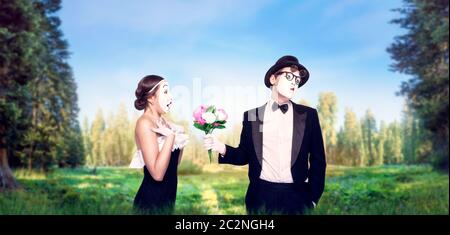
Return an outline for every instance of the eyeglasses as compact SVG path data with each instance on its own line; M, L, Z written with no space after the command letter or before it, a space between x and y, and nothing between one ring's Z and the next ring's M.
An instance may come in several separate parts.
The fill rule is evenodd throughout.
M297 76L295 75L291 72L282 71L275 74L278 76L284 73L286 75L284 76L288 81L292 81L295 77L295 84L298 86L300 84L301 80L301 76Z

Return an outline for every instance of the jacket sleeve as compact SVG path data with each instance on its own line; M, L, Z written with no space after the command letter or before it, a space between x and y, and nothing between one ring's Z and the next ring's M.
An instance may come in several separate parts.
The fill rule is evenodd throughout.
M249 112L245 112L244 115L242 125L242 129L240 137L240 142L238 147L233 147L226 144L226 151L224 156L219 154L218 159L219 164L245 165L248 164L248 160L250 152L249 150L250 146L252 146L250 142L251 138L251 127L250 123L247 118Z
M323 140L322 134L317 111L315 109L312 113L311 125L312 127L312 138L311 142L309 160L310 165L309 174L308 180L310 185L311 191L311 198L314 203L317 204L324 190L325 184L326 162L326 158Z

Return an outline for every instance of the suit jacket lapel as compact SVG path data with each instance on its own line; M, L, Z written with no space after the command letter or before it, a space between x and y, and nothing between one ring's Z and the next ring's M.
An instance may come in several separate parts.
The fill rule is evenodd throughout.
M298 157L299 151L300 151L303 140L306 123L306 121L307 113L301 110L300 109L298 105L292 102L291 101L293 108L293 131L292 146L291 163L291 167L293 166Z
M307 112L300 110L298 105L292 102L293 108L293 132L292 143L291 162L291 166L293 166L297 160L298 156L303 140L306 124ZM264 115L266 104L253 110L249 112L249 120L252 126L252 134L253 144L258 161L262 166L263 136L263 127Z
M249 120L252 126L252 135L253 143L256 155L259 163L262 165L262 157L263 145L262 147L263 141L263 125L264 115L266 104L264 104L264 105L253 110L249 113Z

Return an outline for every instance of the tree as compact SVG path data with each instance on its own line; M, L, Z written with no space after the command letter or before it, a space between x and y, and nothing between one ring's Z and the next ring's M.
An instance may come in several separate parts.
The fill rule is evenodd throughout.
M83 144L85 149L85 161L86 165L91 166L93 165L92 152L92 141L90 133L89 121L88 121L87 117L85 117L83 122L82 131Z
M63 39L63 34L60 29L61 21L55 14L61 7L61 0L43 0L34 2L35 7L40 13L42 17L41 26L41 31L42 39L45 43L45 51L42 66L42 74L32 81L33 87L37 94L33 96L35 101L33 107L33 113L37 118L36 125L42 125L47 127L41 132L43 136L32 144L39 143L43 148L43 154L48 161L41 163L41 168L45 169L53 163L57 163L60 167L69 166L73 167L83 164L84 158L84 149L78 120L77 89L73 76L71 68L67 61L69 57L68 45L67 41Z
M367 164L370 165L374 165L377 156L375 144L376 146L376 143L375 136L377 131L376 126L376 122L375 118L373 114L370 110L367 110L365 116L361 119L362 138L365 147L365 151L367 154Z
M10 160L15 158L17 149L22 148L21 143L25 137L25 132L30 124L29 114L30 94L30 88L28 85L33 78L38 74L40 59L37 55L42 51L43 47L38 30L39 26L40 17L35 10L31 1L23 0L0 0L0 189L12 189L18 187L18 183L14 179L9 164Z
M60 167L69 167L73 168L82 165L84 165L85 161L85 149L83 143L83 139L81 133L80 127L75 127L76 129L63 134L57 139L60 141L57 147L62 153L55 154L57 162Z
M404 6L399 9L395 9L404 17L392 20L392 22L407 30L406 34L396 37L394 42L387 50L391 54L391 58L395 61L391 67L393 71L404 73L413 76L409 81L403 82L399 94L406 96L412 109L414 109L424 126L430 133L433 151L431 155L434 166L438 169L442 169L448 171L449 149L449 129L448 125L449 105L449 50L448 46L449 34L448 28L449 18L449 0L404 0Z
M387 137L385 143L384 149L385 153L384 159L386 164L397 164L402 163L404 159L402 151L402 147L403 143L402 138L402 131L399 123L395 121L393 123L389 124L387 131Z
M385 143L387 136L387 129L386 125L384 121L381 121L380 126L379 132L378 132L376 140L376 145L377 149L375 158L373 164L374 165L380 165L384 164L384 154L385 150L384 149Z
M115 166L119 166L129 164L135 148L134 134L134 130L129 120L125 105L121 103L116 114L112 113L109 115L106 123L106 127L103 133L103 136L101 144L104 151L105 159L102 163L102 165Z
M411 106L405 103L402 116L402 120L401 124L403 140L403 148L402 152L405 160L405 163L409 164L422 163L426 162L425 156L430 155L431 151L423 152L428 148L425 146L430 144L428 139L426 138L427 130L424 129L420 120L415 112L411 107Z
M349 108L346 108L344 119L344 127L339 131L338 136L339 136L338 145L339 154L340 158L337 162L345 165L362 166L366 166L366 156L364 152L364 145L362 139L361 125L359 123L355 113Z
M126 109L125 104L121 103L118 110L114 120L114 125L117 130L117 141L118 153L117 158L116 165L124 165L129 164L133 155L133 151L135 150L134 131L130 122Z
M17 166L27 165L29 169L39 167L45 170L56 163L62 165L77 165L83 162L83 149L82 142L78 141L81 137L80 129L77 119L78 112L76 87L70 67L67 62L69 54L67 45L60 30L60 20L55 14L60 8L60 1L56 0L27 1L15 0L13 1L1 1L0 18L1 26L0 30L1 50L0 62L1 86L0 104L2 113L2 122L8 125L0 128L3 146L6 150L7 160Z
M345 158L345 136L344 127L340 127L338 132L337 133L337 138L336 149L335 154L331 156L327 156L327 162L331 164L338 165L352 165L348 163L343 161Z
M91 131L92 148L92 152L90 153L92 157L92 162L89 163L95 167L99 165L103 164L105 158L104 149L102 146L103 136L103 135L105 128L105 122L103 117L103 113L101 109L98 109L96 115L96 116L92 124Z
M323 135L325 146L326 151L328 156L333 155L333 149L335 146L337 141L336 136L336 131L335 127L337 116L337 99L335 94L331 92L324 92L319 94L319 103L317 109L319 117Z
M102 134L102 138L100 142L101 146L102 154L100 155L105 156L101 158L101 165L108 166L110 166L114 164L114 158L118 156L117 147L117 143L116 139L118 134L116 129L114 126L114 116L112 112L110 112L107 117L106 122L105 128Z

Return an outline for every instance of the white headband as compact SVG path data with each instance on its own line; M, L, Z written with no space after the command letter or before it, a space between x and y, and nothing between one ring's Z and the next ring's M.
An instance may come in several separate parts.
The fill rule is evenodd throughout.
M153 88L149 90L147 94L151 93L161 82L166 81L163 79L159 81Z

